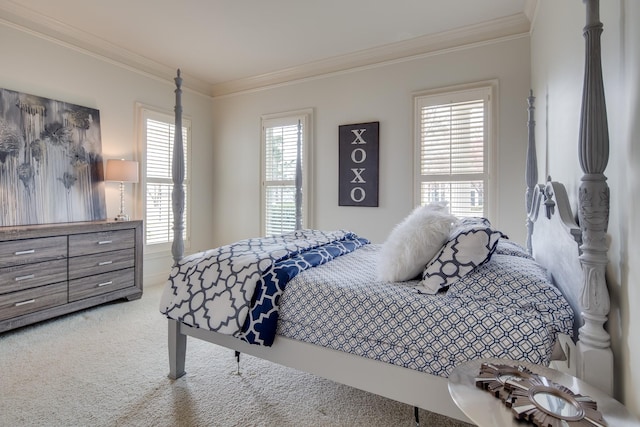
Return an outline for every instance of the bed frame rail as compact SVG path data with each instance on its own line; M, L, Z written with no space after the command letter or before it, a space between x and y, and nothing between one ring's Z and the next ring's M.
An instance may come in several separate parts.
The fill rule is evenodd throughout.
M184 364L187 336L204 340L244 354L250 355L285 366L313 374L343 384L469 423L471 422L455 404L449 395L447 378L436 376L383 362L280 336L276 337L274 344L270 347L252 345L231 336L188 326L169 318L169 342L170 378L175 379L185 374Z

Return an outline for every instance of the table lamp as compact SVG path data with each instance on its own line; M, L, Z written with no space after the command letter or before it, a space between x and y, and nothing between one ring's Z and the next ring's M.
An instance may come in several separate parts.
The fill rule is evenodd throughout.
M133 183L138 183L138 162L129 160L119 159L107 159L105 178L108 181L116 181L120 183L120 211L115 220L118 221L129 221L129 216L124 213L124 182Z

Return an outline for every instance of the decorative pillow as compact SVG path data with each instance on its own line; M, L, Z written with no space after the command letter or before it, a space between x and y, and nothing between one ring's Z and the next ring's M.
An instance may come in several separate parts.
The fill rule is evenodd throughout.
M474 226L491 227L491 223L487 218L481 217L463 217L459 218L456 224L457 227L463 227L461 226L469 227Z
M449 239L441 250L429 263L423 272L421 285L428 293L435 294L441 289L449 286L467 274L478 266L487 262L495 250L499 239L504 236L501 232L480 224L470 225L460 224L454 230Z
M507 255L520 257L524 258L533 259L533 257L528 253L526 249L514 242L510 240L504 238L500 239L496 247L495 254Z
M409 280L418 277L425 266L442 247L448 237L456 218L449 213L445 204L432 204L417 208L393 229L381 248L377 268L377 280L388 282L395 282Z

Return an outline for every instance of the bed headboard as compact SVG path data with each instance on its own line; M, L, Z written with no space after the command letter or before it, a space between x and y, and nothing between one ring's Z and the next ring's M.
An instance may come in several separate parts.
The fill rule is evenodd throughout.
M600 40L603 26L599 19L599 0L585 0L586 5L585 48L585 68L579 138L579 161L583 174L578 194L578 219L577 224L569 202L569 197L563 185L548 179L545 184L537 184L537 179L533 111L534 95L529 96L529 141L526 174L527 190L526 197L528 237L527 246L537 260L546 267L555 282L572 305L576 314L574 329L576 374L582 379L608 393L613 394L613 356L610 346L610 337L604 326L608 318L610 300L605 277L606 267L608 263L606 236L609 214L609 190L604 172L608 162L609 145L607 119L601 63Z

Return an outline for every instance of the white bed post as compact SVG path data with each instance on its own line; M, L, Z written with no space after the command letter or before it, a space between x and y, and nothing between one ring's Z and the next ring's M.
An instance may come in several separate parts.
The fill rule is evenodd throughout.
M527 224L527 239L526 243L529 254L533 254L532 241L534 222L531 215L533 205L534 191L538 181L537 164L537 158L535 142L535 126L534 113L535 109L534 104L535 100L532 89L527 99L528 105L528 140L527 155L525 169L525 175L527 187L525 198L526 200Z
M584 173L579 191L579 222L582 233L582 240L580 260L583 273L583 288L581 296L581 304L584 324L579 330L578 352L579 356L577 371L579 377L609 394L613 394L613 356L610 346L610 334L603 328L608 318L610 303L605 277L606 267L608 263L606 236L609 214L609 190L604 172L608 162L609 144L607 117L602 76L600 38L603 26L599 19L599 0L584 0L587 7L584 35L586 42L586 56L580 131L579 160Z
M184 212L184 190L183 186L184 176L184 158L182 128L182 120L181 89L182 79L180 76L180 71L178 68L177 76L174 80L176 85L175 96L175 116L174 143L172 157L172 178L173 182L172 199L172 204L174 219L174 223L173 227L174 235L172 245L172 254L175 266L183 256L184 248L183 236L184 224L183 218Z

